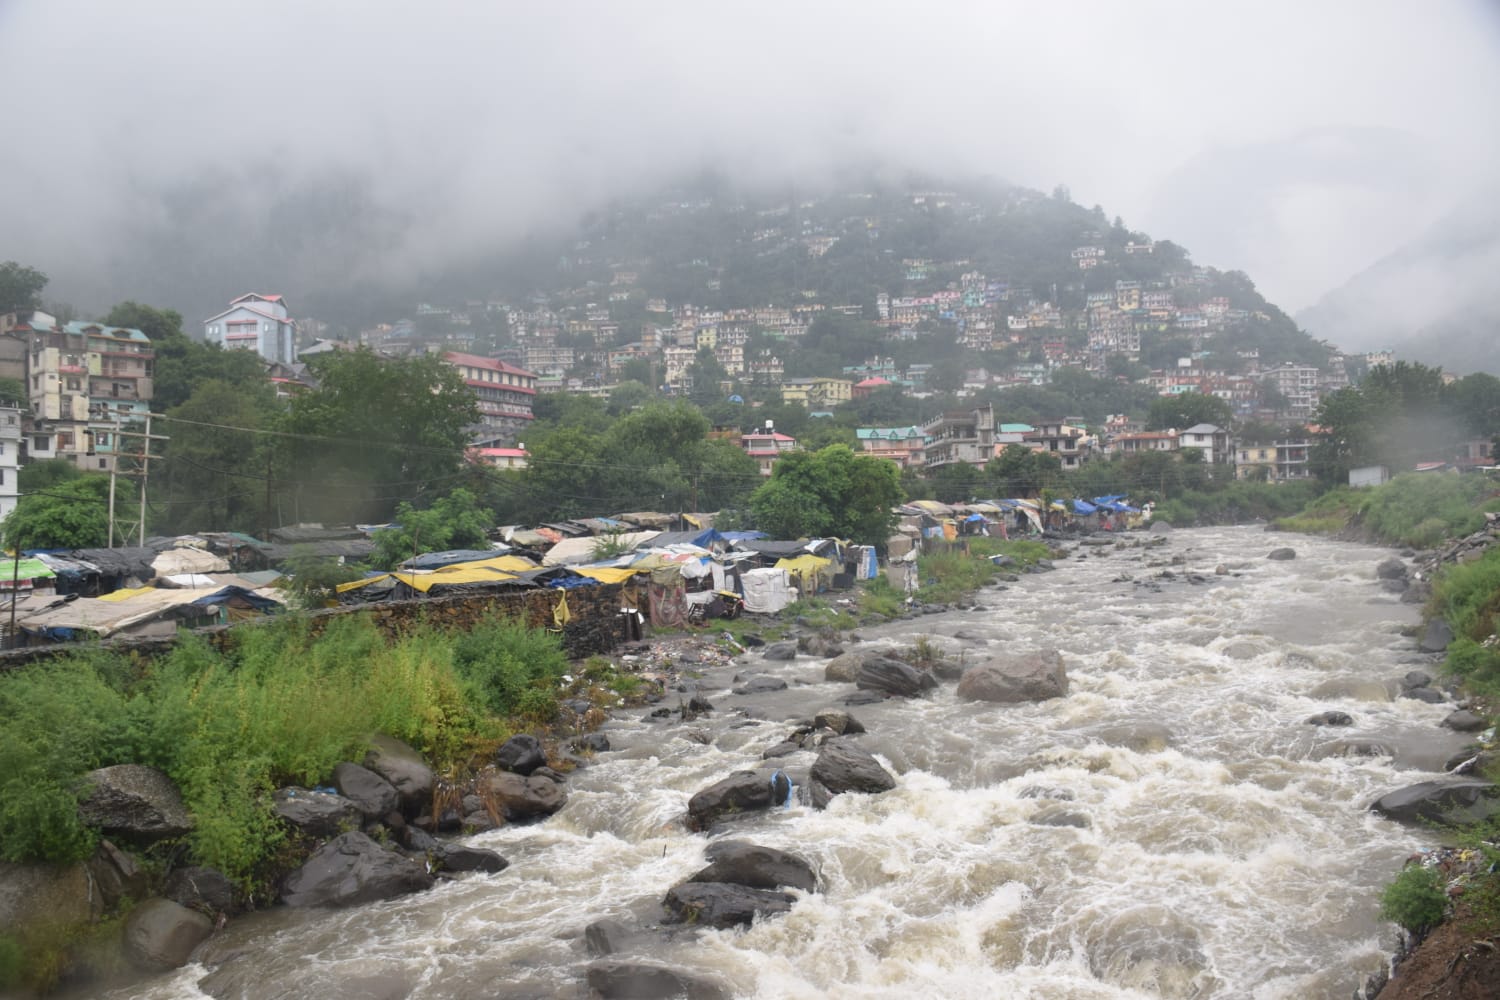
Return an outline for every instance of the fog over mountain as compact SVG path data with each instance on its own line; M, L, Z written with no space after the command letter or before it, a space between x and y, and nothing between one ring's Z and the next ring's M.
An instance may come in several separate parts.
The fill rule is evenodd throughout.
M1066 184L1075 199L1190 247L1200 262L1248 270L1273 302L1297 309L1409 241L1454 207L1500 160L1492 96L1500 91L1500 13L1481 1L1413 7L1398 0L1335 0L1320 5L1144 2L1014 6L972 1L923 11L895 3L708 5L698 3L505 5L377 0L139 0L0 0L0 60L10 82L2 116L12 149L0 164L0 258L32 263L53 277L48 294L94 311L126 296L178 307L193 321L239 291L284 291L305 314L330 292L405 295L539 235L565 232L593 207L711 169L745 185L818 185L849 169L997 178L1044 190Z

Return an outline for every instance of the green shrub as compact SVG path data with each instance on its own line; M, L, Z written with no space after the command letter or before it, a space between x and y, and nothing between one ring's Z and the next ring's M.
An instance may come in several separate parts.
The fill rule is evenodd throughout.
M484 706L495 714L508 715L519 710L520 699L527 690L538 687L550 691L555 690L557 681L568 671L568 661L556 636L541 630L530 629L517 622L494 616L460 637L454 643L453 662L458 672L471 686Z
M0 990L13 990L21 985L25 964L25 954L19 941L7 935L0 935Z
M1484 477L1425 473L1406 473L1371 491L1363 498L1360 509L1364 524L1377 538L1391 543L1421 547L1434 545L1447 537L1470 534L1483 525L1482 503L1492 487Z
M1434 869L1417 864L1405 867L1382 893L1380 911L1382 918L1396 923L1411 933L1419 935L1436 926L1443 918L1446 905L1445 885L1441 875Z

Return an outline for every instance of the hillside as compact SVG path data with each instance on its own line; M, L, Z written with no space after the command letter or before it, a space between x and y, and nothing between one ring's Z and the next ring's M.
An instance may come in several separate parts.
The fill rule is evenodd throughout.
M1493 276L1500 270L1500 200L1478 197L1465 203L1417 240L1366 269L1298 315L1296 320L1314 335L1359 350L1391 349L1397 357L1443 367L1461 374L1493 367L1495 338L1500 331L1500 303L1490 291Z

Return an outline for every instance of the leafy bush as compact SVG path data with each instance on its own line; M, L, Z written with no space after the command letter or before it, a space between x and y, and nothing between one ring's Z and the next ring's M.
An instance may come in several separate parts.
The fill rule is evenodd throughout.
M458 672L472 688L485 708L499 715L508 715L519 710L522 697L528 690L539 688L549 692L555 691L557 681L568 671L568 661L556 636L501 617L492 617L456 639L453 651L453 663Z
M1382 918L1396 923L1411 933L1419 935L1436 926L1443 918L1446 905L1443 877L1434 869L1416 864L1405 867L1382 893L1380 911Z
M1253 520L1270 520L1291 515L1303 509L1318 493L1317 485L1300 482L1274 483L1235 481L1218 490L1190 490L1174 495L1157 506L1154 517L1181 525L1235 524Z

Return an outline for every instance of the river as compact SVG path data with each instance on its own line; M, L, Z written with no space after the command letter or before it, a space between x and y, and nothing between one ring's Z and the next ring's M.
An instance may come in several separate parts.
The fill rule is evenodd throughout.
M1161 548L1079 548L1055 570L979 596L984 610L931 615L864 630L862 647L907 646L924 636L974 660L1007 647L1061 649L1072 686L1067 698L1016 707L958 702L949 683L926 699L852 708L870 732L858 738L898 776L897 789L879 796L839 795L825 812L801 805L736 821L726 833L803 855L820 871L823 890L747 930L646 934L638 953L715 980L742 997L1314 998L1344 999L1388 958L1396 932L1376 916L1380 890L1411 852L1436 842L1432 832L1399 827L1366 809L1383 792L1430 777L1462 740L1438 725L1452 707L1393 697L1400 676L1429 664L1401 632L1419 612L1381 589L1374 573L1384 549L1241 527L1168 532ZM686 724L625 712L604 729L615 749L570 776L570 803L544 824L504 828L471 838L513 862L503 874L466 876L421 894L345 911L272 910L236 919L206 946L204 962L109 995L116 998L488 998L585 996L582 928L603 916L644 928L659 920L662 894L702 866L705 836L684 830L687 798L784 739L790 721L839 702L852 688L823 681L823 659L768 663L751 653L736 669L782 675L792 687L772 696L732 696L732 668L710 672L703 685L719 712ZM1391 751L1377 757L1345 753L1337 740L1374 739ZM1307 717L1332 708L1354 716L1353 727L1308 726ZM1268 551L1290 544L1298 558L1271 562ZM780 762L806 771L811 752ZM767 721L746 720L737 707L753 706Z

